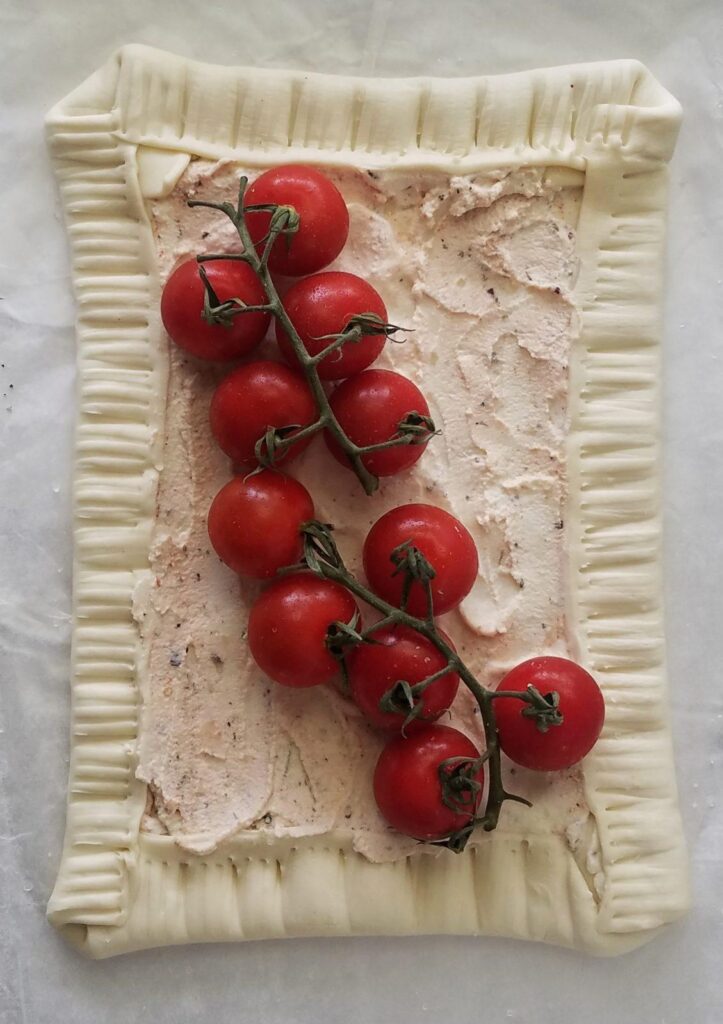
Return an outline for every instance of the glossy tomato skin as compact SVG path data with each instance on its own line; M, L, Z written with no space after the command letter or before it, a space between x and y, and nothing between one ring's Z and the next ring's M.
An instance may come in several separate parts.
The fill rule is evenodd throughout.
M294 479L274 470L263 470L258 473L246 476L236 476L220 490L214 499L208 515L209 537L218 557L238 574L260 579L269 579L281 568L299 562L303 546L299 529L302 523L314 517L313 501L307 490Z
M346 662L352 697L370 723L380 729L399 732L407 716L403 713L381 711L379 704L385 693L399 680L404 680L413 686L445 667L446 659L426 637L409 627L398 625L381 628L371 633L370 638L374 643L356 645L347 657ZM451 671L429 685L421 696L422 714L406 725L405 732L410 735L437 719L449 709L457 694L459 679L457 673ZM442 632L443 639L454 649L451 640Z
M403 573L394 574L395 568L390 558L391 552L402 543L409 541L419 549L437 572L431 584L435 616L454 609L470 591L477 577L478 557L474 541L468 530L457 519L438 507L420 503L412 503L391 509L373 525L365 541L363 552L364 569L371 588L391 604L399 605L402 595ZM407 609L413 616L424 617L427 611L425 590L420 583L414 582L411 587Z
M543 656L526 661L517 666L500 681L497 690L525 691L530 683L543 695L554 692L559 693L559 709L563 716L563 724L550 726L545 733L540 731L534 719L521 715L527 704L514 698L495 700L495 708L500 746L506 755L517 764L534 770L545 771L563 770L579 762L590 750L597 740L603 727L605 712L604 700L600 688L592 676L576 663L559 657Z
M329 652L325 643L328 629L333 622L352 623L359 611L350 592L335 582L319 578L309 573L296 573L276 579L264 590L251 609L248 631L248 639L252 655L259 666L271 679L286 687L305 688L325 683L339 673L339 663Z
M415 412L423 416L429 416L429 408L423 395L411 380L392 371L381 369L370 369L344 381L332 394L330 404L333 412L348 437L360 447L390 440L397 432L399 423L410 413ZM420 459L427 444L410 444L369 453L361 458L369 472L381 477L394 475L410 467ZM347 458L330 431L325 431L324 437L330 451L343 466L350 468Z
M412 735L395 737L384 748L377 763L374 776L374 794L379 811L388 823L399 832L420 840L431 841L443 839L468 824L478 809L482 797L481 789L467 813L460 813L446 806L442 799L442 788L438 773L439 764L451 757L479 758L479 752L470 739L456 729L432 723L425 726ZM484 770L480 767L475 777L482 784Z
M386 307L376 290L364 280L352 274L339 272L325 272L302 279L293 285L284 297L284 307L307 351L312 355L316 355L331 343L327 336L342 333L354 316L366 313L376 314L384 324L388 321ZM352 376L365 369L378 357L384 346L386 339L384 334L362 336L357 342L349 342L323 359L317 366L319 377L328 380L337 380ZM292 346L281 324L276 322L276 335L281 353L292 366L299 365Z
M264 338L270 322L270 314L261 312L243 313L235 316L231 327L206 323L201 316L204 306L205 290L196 259L189 259L182 263L172 272L163 289L161 301L161 316L166 332L177 345L197 358L213 361L232 361L247 354ZM219 300L223 301L239 297L248 305L260 305L266 302L265 290L253 270L245 263L229 260L207 262L204 269Z
M324 268L338 256L347 239L349 227L348 209L340 192L328 177L309 166L288 164L265 171L247 188L244 201L244 207L261 204L292 206L300 218L300 227L287 243L287 237L279 237L272 250L268 264L271 272L291 276L311 274ZM263 238L267 234L271 213L259 211L246 213L246 220L251 237L259 252L263 251Z
M238 465L251 468L256 465L255 443L266 434L267 427L281 427L296 424L303 427L314 422L318 415L314 398L304 377L283 364L265 360L260 360L241 366L221 381L213 395L210 407L210 424L213 435L222 450ZM280 466L293 460L305 449L312 439L310 436L291 446L274 464Z

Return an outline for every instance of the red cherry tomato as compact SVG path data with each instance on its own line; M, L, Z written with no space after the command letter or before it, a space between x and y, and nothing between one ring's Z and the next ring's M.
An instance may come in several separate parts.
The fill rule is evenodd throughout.
M480 784L480 790L475 794L470 791L458 795L462 802L462 810L456 811L444 804L439 768L446 759L460 757L476 761L480 755L474 744L464 734L450 727L438 725L426 725L411 736L393 738L383 750L378 760L374 776L374 793L378 808L388 823L399 832L421 840L437 840L446 838L469 823L476 813L482 797L483 770L481 766L472 776Z
M313 423L317 418L317 408L312 394L303 376L282 364L269 361L256 361L238 368L220 383L213 396L210 408L210 423L212 432L221 449L237 464L250 467L256 465L255 446L257 441L264 436L268 428L295 425L302 427ZM308 436L290 447L276 460L275 465L279 466L296 458L313 439Z
M284 297L284 307L307 351L315 356L332 342L328 335L342 334L352 317L367 313L375 314L383 323L387 323L387 312L381 297L371 285L353 274L338 272L327 272L305 278L293 285ZM316 367L321 379L336 380L352 376L369 366L382 351L386 339L384 334L362 336L358 341L347 343L323 359ZM282 355L292 365L298 365L292 346L281 324L276 322L276 335Z
M558 708L564 718L562 724L550 726L542 732L534 718L523 715L527 704L515 698L500 698L494 702L500 746L506 755L517 764L534 770L551 771L566 769L579 762L590 750L598 739L604 723L605 707L601 690L592 676L576 663L564 658L545 656L523 662L506 675L498 685L497 690L525 691L530 683L544 696L557 691L559 698Z
M199 266L195 259L189 259L178 266L169 277L163 289L161 300L161 317L167 333L178 346L200 359L216 361L228 361L237 359L251 351L264 337L270 322L270 314L261 312L240 313L234 317L230 326L207 323L202 317L204 306L205 288L199 273ZM239 297L246 305L263 305L267 300L263 286L251 268L241 261L220 260L203 264L213 290L221 302Z
M275 580L263 592L252 607L249 620L248 639L252 655L261 669L276 682L289 687L309 687L327 682L339 672L339 663L330 653L326 644L327 631L334 622L351 624L359 612L351 593L337 583L319 578L309 573L297 573Z
M306 489L294 479L273 470L264 470L245 477L237 476L224 486L214 499L208 515L208 531L211 542L218 556L237 573L259 579L271 578L280 568L297 563L302 555L303 544L299 529L302 523L314 517L313 501Z
M454 609L470 591L477 577L478 557L473 538L461 522L444 510L431 505L411 503L391 509L373 525L365 541L363 552L364 569L371 588L391 604L400 605L404 576L403 572L396 573L391 554L395 548L408 541L418 548L437 572L431 583L435 616ZM427 612L426 594L423 585L415 580L410 591L406 609L413 615L423 617Z
M402 625L381 628L371 633L372 643L359 644L353 648L346 661L352 697L370 722L381 729L399 731L404 724L408 712L387 712L380 709L379 705L386 692L402 679L413 686L445 667L446 659L426 637L414 630ZM422 707L421 715L409 722L404 731L409 735L440 717L452 705L460 683L457 673L450 671L429 685L419 699ZM453 646L449 638L442 634L448 645Z
M271 204L293 207L300 219L298 230L292 235L279 237L274 244L268 264L272 272L292 276L311 274L325 267L337 257L347 240L349 225L349 214L342 195L328 177L308 166L290 164L264 171L248 188L245 195L244 206ZM263 252L264 239L269 229L271 213L263 211L246 213L247 226L258 252Z
M347 436L360 447L386 441L397 435L400 422L413 412L425 417L429 416L429 407L420 390L408 379L392 371L372 368L346 380L333 393L330 400L331 408ZM410 467L420 459L426 447L426 442L384 449L364 455L361 460L369 471L378 476L390 476ZM330 451L343 466L349 468L349 461L332 434L327 429L324 436Z

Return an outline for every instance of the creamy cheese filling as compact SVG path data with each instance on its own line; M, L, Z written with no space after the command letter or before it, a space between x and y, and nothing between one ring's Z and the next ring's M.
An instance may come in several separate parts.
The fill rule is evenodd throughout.
M319 518L336 524L336 539L351 570L361 573L361 544L370 525L387 509L412 500L438 504L456 515L474 535L480 558L479 578L467 600L442 623L481 682L493 686L507 669L532 655L569 652L565 613L565 453L568 418L568 357L578 327L570 294L576 272L575 229L582 188L541 169L454 177L440 172L332 172L351 210L350 240L333 267L363 276L382 293L391 321L413 329L401 344L388 343L378 364L406 374L424 391L440 431L413 470L383 481L379 493L366 498L353 475L340 468L318 438L290 470L312 492ZM137 771L154 796L143 827L168 832L188 850L205 853L243 828L294 836L346 832L357 850L378 862L426 848L388 828L376 812L370 780L383 739L363 722L354 705L332 686L295 691L273 684L256 668L245 641L248 610L260 587L237 577L218 561L207 540L206 513L212 497L230 476L230 465L209 434L208 407L213 388L225 371L197 363L169 344L170 368L163 462L149 578L138 587L135 612L148 658ZM179 260L200 252L238 249L234 228L220 214L186 207L187 197L223 199L236 195L238 166L193 161L171 194L150 204L163 280ZM566 837L586 875L595 875L595 828L583 798L579 771L538 775L506 763L507 787L533 801L532 809L506 803L498 828L520 834L558 833ZM483 734L475 703L462 687L448 721L482 745ZM257 354L274 357L275 346L268 340Z

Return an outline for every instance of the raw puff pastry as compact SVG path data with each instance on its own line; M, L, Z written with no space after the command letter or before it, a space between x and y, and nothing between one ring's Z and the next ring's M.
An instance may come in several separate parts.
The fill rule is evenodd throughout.
M659 516L659 321L668 160L677 136L680 107L635 61L614 61L485 78L372 80L199 64L145 47L128 46L49 113L48 130L70 235L78 317L79 412L75 469L75 555L72 746L66 839L48 917L79 949L96 958L160 944L303 935L446 933L496 934L544 940L609 955L635 947L685 910L688 898L685 851L677 803L665 686ZM371 864L337 835L281 841L243 832L207 857L184 854L170 837L140 833L146 787L134 777L142 654L131 610L132 592L147 570L162 445L167 344L158 315L160 285L145 199L165 194L193 156L230 157L251 166L291 160L379 168L404 165L462 172L535 164L567 167L586 174L577 239L581 270L575 293L582 327L571 365L571 427L568 445L569 615L582 661L594 671L607 697L606 731L584 765L585 798L597 821L605 886L597 901L561 836L498 835L458 856L413 856L393 864Z

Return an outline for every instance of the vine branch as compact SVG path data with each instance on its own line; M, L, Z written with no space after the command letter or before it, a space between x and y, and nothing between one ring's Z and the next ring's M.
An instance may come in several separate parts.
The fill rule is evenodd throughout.
M396 703L400 696L416 698L435 679L449 671L455 671L476 699L485 734L486 750L481 759L467 760L469 771L454 767L453 778L465 780L458 784L470 789L472 777L484 761L488 764L489 784L484 814L472 818L467 825L439 844L460 853L465 847L474 829L478 827L485 831L493 831L497 826L501 809L506 800L530 805L528 800L505 789L502 778L501 759L494 702L502 698L518 699L528 705L522 713L534 718L542 732L551 726L562 724L563 718L557 706L558 694L542 695L531 685L524 691L490 691L480 683L437 628L433 615L433 602L430 584L435 572L419 549L407 542L393 552L392 561L405 575L406 593L414 580L427 583L427 613L425 618L414 617L406 609L394 606L373 592L351 574L345 565L334 540L331 525L314 520L302 525L301 530L304 542L304 563L315 574L338 583L379 612L384 618L360 634L358 642L368 642L370 635L384 625L402 625L414 630L429 640L446 659L446 667L413 687L406 683L409 694L404 691L403 679L393 685L382 698L380 705L381 710L398 710ZM443 792L448 792L446 775L443 781ZM401 683L403 693L397 690Z
M188 206L208 208L222 213L232 221L242 244L242 253L211 253L198 256L199 270L205 289L203 320L229 328L236 316L251 312L266 312L275 317L288 337L295 355L311 389L318 411L318 420L306 430L305 435L325 429L336 439L367 495L378 489L379 479L364 465L363 456L373 451L411 444L425 444L437 431L431 418L412 411L397 425L397 433L386 442L360 447L350 439L335 416L318 372L320 360L345 344L357 342L365 335L380 333L389 336L402 329L385 323L373 314L363 313L351 318L342 333L329 336L330 344L316 355L310 355L285 310L268 267L268 261L274 244L279 237L290 239L299 228L300 219L293 207L271 205L243 206L248 179L243 175L240 179L237 206L227 202L218 203L202 200L188 200ZM229 259L244 262L255 272L265 290L267 302L261 305L247 306L239 297L221 301L213 289L203 263ZM272 466L300 437L283 427L269 431L256 445L256 455L262 465ZM269 212L271 216L261 255L256 250L246 222L246 214L248 210Z

